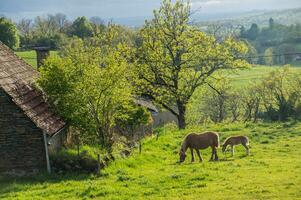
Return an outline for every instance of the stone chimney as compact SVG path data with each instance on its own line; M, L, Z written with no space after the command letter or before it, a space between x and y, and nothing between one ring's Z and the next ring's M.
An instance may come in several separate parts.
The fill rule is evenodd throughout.
M35 47L34 50L36 51L37 57L37 66L38 70L39 68L43 63L43 61L49 57L50 53L50 47Z

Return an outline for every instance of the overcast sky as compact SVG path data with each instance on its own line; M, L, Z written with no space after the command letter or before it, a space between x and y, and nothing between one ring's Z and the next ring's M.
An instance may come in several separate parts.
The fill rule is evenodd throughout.
M158 8L160 5L161 0L0 0L0 13L15 20L19 20L21 18L32 18L38 15L45 15L49 13L53 14L59 12L64 13L71 19L75 18L75 17L84 15L88 17L95 16L99 16L105 19L128 18L150 16L152 15L152 10ZM262 10L267 9L269 10L301 7L301 0L191 0L193 9L201 7L199 12L202 14L207 14L211 15L223 13L248 11L255 10Z

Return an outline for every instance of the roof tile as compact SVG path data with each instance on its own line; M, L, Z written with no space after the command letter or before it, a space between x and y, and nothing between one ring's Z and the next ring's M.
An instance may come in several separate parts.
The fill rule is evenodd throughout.
M51 111L50 107L45 100L43 95L41 91L37 90L33 85L34 81L40 74L35 70L23 60L18 57L14 52L2 43L0 41L0 86L12 99L15 104L23 110L24 114L30 118L36 125L38 127L52 136L63 128L66 124L60 117L56 115Z

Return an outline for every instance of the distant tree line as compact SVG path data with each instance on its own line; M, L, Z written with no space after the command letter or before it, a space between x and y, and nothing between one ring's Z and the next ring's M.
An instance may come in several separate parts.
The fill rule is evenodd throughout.
M68 20L66 14L58 13L54 15L49 14L46 16L37 16L34 20L30 19L22 19L16 23L12 22L11 20L4 17L0 18L0 40L12 48L16 48L29 49L35 46L48 46L54 49L59 49L64 43L69 38L76 36L82 39L92 37L102 33L106 27L105 23L101 18L97 17L91 17L89 20L85 17L79 17L72 21Z
M255 64L276 65L280 65L292 63L297 60L297 55L286 55L288 54L297 52L301 52L301 25L297 24L288 26L280 24L278 24L271 18L269 21L269 27L260 28L255 22L248 30L243 25L240 29L239 37L247 41L249 48L249 62ZM257 55L264 55L258 58ZM278 56L271 56L273 55L280 55Z
M234 122L235 121L246 121L257 122L258 120L277 121L285 121L289 119L300 119L301 113L301 74L293 71L288 65L283 68L272 71L267 77L266 76L263 80L251 83L247 86L239 89L234 88L227 79L221 78L214 84L209 86L198 92L190 106L188 119L189 123L196 124L208 121L218 123L226 121Z

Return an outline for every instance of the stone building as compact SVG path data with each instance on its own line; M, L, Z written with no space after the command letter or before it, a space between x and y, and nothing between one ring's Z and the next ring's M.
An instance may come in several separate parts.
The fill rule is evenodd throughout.
M144 98L137 98L136 100L136 104L147 108L150 112L152 116L153 122L152 127L159 127L169 123L176 123L177 125L178 121L177 119L170 111L164 110L159 110L151 101Z
M63 146L66 139L66 123L59 117L52 112L50 107L46 102L41 92L35 88L33 84L35 80L40 74L24 61L14 54L14 52L0 42L0 173L5 174L16 174L21 175L33 173L46 170L50 171L49 154L54 152Z

